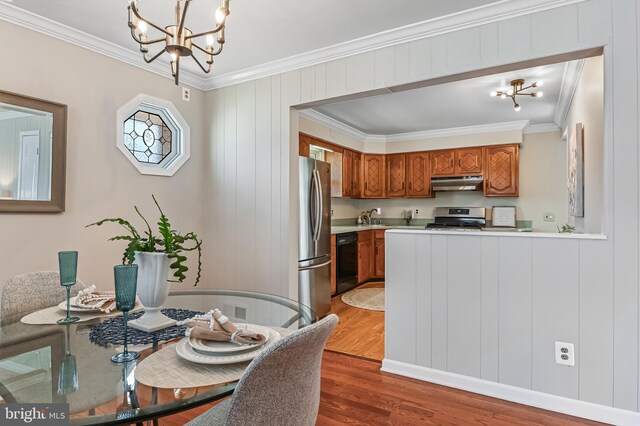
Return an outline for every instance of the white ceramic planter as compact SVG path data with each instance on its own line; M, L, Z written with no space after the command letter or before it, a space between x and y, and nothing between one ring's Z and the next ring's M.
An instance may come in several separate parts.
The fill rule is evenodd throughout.
M160 311L170 291L170 285L168 281L168 277L170 261L166 253L142 252L135 252L135 257L134 264L138 264L137 294L144 307L145 313L139 318L128 323L132 327L147 332L155 331L175 325L176 321L167 317Z

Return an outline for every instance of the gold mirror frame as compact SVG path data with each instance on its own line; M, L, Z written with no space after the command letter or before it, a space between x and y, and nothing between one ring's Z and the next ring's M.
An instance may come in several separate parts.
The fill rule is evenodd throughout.
M0 90L0 103L4 103L37 110L49 112L53 114L51 158L51 195L50 200L0 200L0 212L13 212L50 213L63 212L65 208L66 151L66 137L67 105L56 103Z

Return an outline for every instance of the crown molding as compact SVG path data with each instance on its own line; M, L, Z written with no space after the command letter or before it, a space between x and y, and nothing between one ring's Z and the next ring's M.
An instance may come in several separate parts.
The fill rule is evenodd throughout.
M57 22L9 4L0 3L0 19L8 22L81 47L91 51L148 71L168 79L174 80L168 70L168 64L154 62L150 64L145 63L140 54L128 49L79 30ZM205 80L201 77L188 71L180 70L180 77L181 83L198 89L205 90Z
M181 69L181 83L203 90L211 90L306 67L416 40L551 9L582 2L586 0L501 0L493 3L378 33L264 64L206 78L198 74ZM131 50L9 4L0 3L0 19L41 33L154 73L171 80L164 65L156 63L146 64L139 54Z
M282 59L232 72L209 77L205 79L206 90L211 90L315 65L322 63L425 38L534 13L582 2L586 0L521 0L517 1L507 0L501 0L494 3L393 29L359 38L353 40Z
M542 133L559 131L562 129L554 123L542 123L540 124L535 124L527 125L523 130L523 134Z
M314 110L300 110L299 115L309 120L351 137L362 142L382 143L404 141L413 141L437 138L475 134L511 131L523 131L528 124L530 120L525 120L470 126L442 129L384 135L368 134ZM554 124L554 130L559 130ZM551 130L539 130L542 131L553 131Z
M582 60L571 61L566 64L559 96L556 108L556 112L554 118L554 123L560 128L564 128L565 126L568 113L571 106L574 95L583 70L586 59L580 59Z

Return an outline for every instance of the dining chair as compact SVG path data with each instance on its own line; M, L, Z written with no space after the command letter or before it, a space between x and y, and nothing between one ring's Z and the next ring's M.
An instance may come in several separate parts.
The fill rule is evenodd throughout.
M323 350L331 333L338 323L337 315L331 314L318 322L289 334L266 348L250 363L239 381L231 398L223 401L186 424L190 426L219 425L234 426L246 425L311 426L315 424L318 412L320 399L320 372Z
M28 313L51 306L60 302L66 300L66 289L60 285L59 273L56 271L43 271L39 272L31 272L15 276L6 281L3 287L0 302L0 324L4 324L19 321L21 317ZM78 279L71 290L73 296L77 295L78 291L87 287Z

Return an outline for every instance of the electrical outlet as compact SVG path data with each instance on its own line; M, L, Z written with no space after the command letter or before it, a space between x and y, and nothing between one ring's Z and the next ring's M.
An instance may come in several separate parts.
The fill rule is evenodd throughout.
M331 216L334 216L334 211L335 210L331 209Z
M547 212L543 214L543 220L546 222L555 222L555 213L551 212Z
M574 346L572 343L560 342L555 341L555 356L556 364L570 366L575 366Z
M190 89L186 87L182 87L182 100L186 102L190 102Z
M415 208L413 211L413 216L415 217L419 217L420 215L420 210L419 208Z

